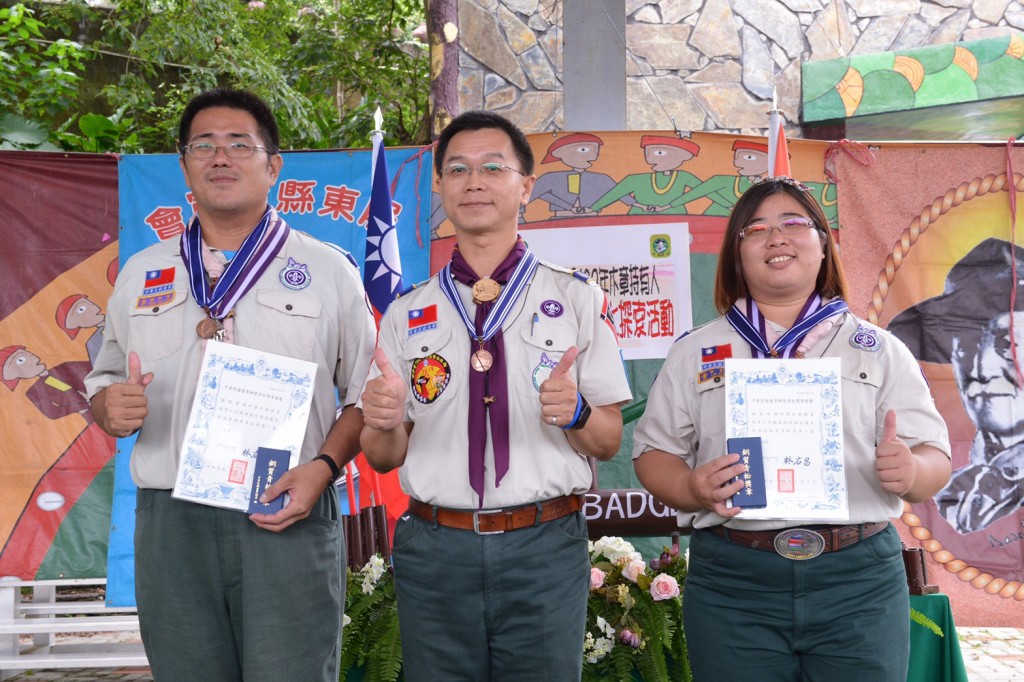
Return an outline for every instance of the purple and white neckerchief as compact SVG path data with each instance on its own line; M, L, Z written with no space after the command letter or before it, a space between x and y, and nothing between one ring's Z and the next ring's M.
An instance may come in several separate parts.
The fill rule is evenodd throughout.
M458 312L471 338L480 343L490 340L502 326L537 269L539 258L527 248L487 316L478 335L474 320L469 315L455 286L455 279L451 273L452 265L450 261L442 270L439 279L439 285L446 298Z
M539 264L539 260L520 238L504 260L490 276L503 285L498 300L477 304L475 319L471 319L455 286L456 280L468 286L480 279L456 248L450 261L439 274L439 285L446 298L459 314L469 334L471 353L486 346L493 358L493 365L485 371L469 371L469 405L467 425L468 445L468 471L471 487L478 496L478 508L483 508L485 488L485 454L489 424L494 458L494 484L498 487L510 467L509 414L507 402L507 369L504 351L502 325L528 286ZM483 399L489 394L494 399L489 403Z
M800 348L800 342L814 330L821 329L823 333L835 323L834 318L848 311L848 305L840 298L835 298L823 304L821 297L814 292L807 300L792 327L779 337L773 344L769 344L765 319L753 299L739 299L726 314L727 322L750 344L753 358L772 358L803 357L803 352Z
M194 216L187 226L180 240L180 253L188 273L190 289L195 300L214 319L223 320L260 277L280 251L289 236L290 229L269 205L260 221L248 236L213 287L207 285L207 275L202 256L202 232L198 215Z

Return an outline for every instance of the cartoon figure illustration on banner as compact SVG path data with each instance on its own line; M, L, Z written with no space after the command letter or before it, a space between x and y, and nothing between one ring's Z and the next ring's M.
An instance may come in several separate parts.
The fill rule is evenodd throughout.
M538 176L529 201L539 200L547 202L552 216L556 218L587 217L598 215L591 206L616 185L615 180L604 174L588 170L598 158L603 140L598 136L587 133L573 133L557 139L549 146L541 164L560 162L569 167L569 171L550 171ZM628 205L637 203L631 196L624 196L620 200Z
M830 228L835 229L839 229L837 187L834 183L828 182L805 182L804 184L810 189L810 193L821 206L826 217Z
M1000 239L988 238L975 247L949 270L943 293L906 309L894 318L888 328L908 345L920 361L950 364L964 408L977 429L970 451L969 463L954 471L948 484L934 498L941 515L961 534L983 530L995 521L1020 510L1024 505L1024 347L1024 250ZM1015 289L1019 296L1010 296Z
M21 345L13 345L0 350L0 366L2 370L2 382L13 392L20 380L37 379L24 395L48 418L54 420L78 413L89 423L93 422L85 392L84 379L92 367L88 361L68 361L48 369L38 356Z
M105 324L105 316L101 311L101 307L89 299L85 294L77 293L64 298L56 309L55 316L56 323L61 330L65 332L70 339L74 340L82 329L94 329L86 342L86 351L88 355L90 367L93 364L102 344L103 332Z
M733 164L737 170L737 175L714 175L672 203L681 206L706 196L712 203L703 211L703 215L728 216L739 197L751 186L753 179L765 175L768 171L768 145L744 140L736 140L733 145Z
M618 200L628 204L627 197L635 201L628 211L628 215L648 215L654 213L678 215L686 214L685 206L677 202L687 191L698 186L702 181L693 174L680 168L700 153L700 146L688 138L654 135L645 135L640 138L646 161L651 167L652 172L628 175L591 206L592 211L599 212Z

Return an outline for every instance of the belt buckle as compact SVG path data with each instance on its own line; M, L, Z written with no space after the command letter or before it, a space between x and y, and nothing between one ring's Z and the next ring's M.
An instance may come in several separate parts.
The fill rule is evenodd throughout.
M801 528L793 528L778 533L773 540L774 549L780 555L791 560L805 560L812 559L823 553L825 545L824 537L819 533L813 530Z
M473 530L478 535L487 535L502 534L506 531L504 529L488 531L480 531L479 516L481 512L478 510L473 512ZM488 514L505 511L502 509L492 509L483 513Z

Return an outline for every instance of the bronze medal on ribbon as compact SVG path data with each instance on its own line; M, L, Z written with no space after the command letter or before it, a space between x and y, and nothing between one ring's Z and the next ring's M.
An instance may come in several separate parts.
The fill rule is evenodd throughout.
M472 287L472 293L474 302L478 304L494 301L500 294L501 288L498 282L490 278L483 278L474 283Z
M488 370L493 365L493 356L487 350L481 349L473 353L471 357L471 366L475 371L484 372Z
M223 328L223 327L220 321L208 316L200 321L197 325L196 330L198 336L203 339L208 340L214 338Z

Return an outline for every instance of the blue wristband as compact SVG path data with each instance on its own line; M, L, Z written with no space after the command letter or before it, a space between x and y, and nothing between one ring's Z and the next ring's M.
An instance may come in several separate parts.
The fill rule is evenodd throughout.
M578 421L583 407L583 399L581 394L577 391L577 405L573 417L570 422L561 428L564 430L572 429Z

